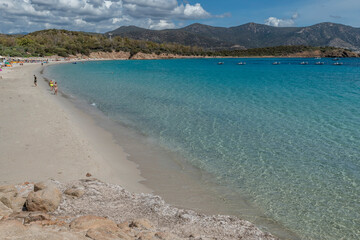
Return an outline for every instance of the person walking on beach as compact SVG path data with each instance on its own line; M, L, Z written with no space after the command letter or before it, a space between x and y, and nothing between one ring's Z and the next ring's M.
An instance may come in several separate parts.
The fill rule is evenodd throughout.
M54 84L54 95L57 95L58 90L58 86L56 81Z
M35 74L34 76L34 82L35 88L37 85L37 78Z
M54 88L54 84L53 80L50 80L49 85L52 92Z

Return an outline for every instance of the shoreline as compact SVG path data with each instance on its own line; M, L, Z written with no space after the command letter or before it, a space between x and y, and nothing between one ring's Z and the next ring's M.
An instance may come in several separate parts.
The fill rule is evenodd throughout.
M214 176L202 170L195 167L189 163L181 156L157 144L151 139L121 123L115 122L107 117L99 110L90 105L90 102L84 102L76 97L66 96L65 103L69 103L71 108L75 108L88 118L91 118L94 123L99 127L110 133L113 137L118 145L127 153L129 161L136 163L140 171L140 174L143 179L140 183L151 189L153 194L161 196L165 201L173 206L181 208L190 209L203 214L219 214L239 217L255 224L261 228L285 239L288 239L290 235L292 239L299 239L297 235L284 227L280 224L264 215L259 208L255 207L249 199L245 199L239 192L235 193L224 184L217 183Z
M69 181L79 179L89 173L102 180L110 183L119 184L133 192L152 192L139 182L143 180L135 163L127 160L127 155L120 146L115 143L110 133L95 125L91 118L81 116L81 112L62 101L59 96L53 96L46 82L42 81L40 73L41 64L27 64L23 66L16 66L1 73L1 102L0 111L3 116L1 127L3 136L0 142L0 151L3 157L2 167L0 171L0 184L17 183L23 181L24 176L31 181L38 181L42 179L56 178L61 181ZM38 76L38 87L33 86L33 73Z
M234 215L230 212L226 212L226 205L230 206L235 202L225 203L221 198L217 196L216 191L204 191L210 189L216 185L207 188L196 186L192 189L201 190L203 192L185 204L180 201L176 202L181 195L188 193L186 187L191 186L195 182L188 180L184 189L179 189L179 194L174 195L178 190L173 188L169 193L155 191L151 187L164 181L163 176L158 176L159 172L155 172L148 169L144 162L135 161L139 156L128 155L126 146L124 152L124 146L122 142L118 142L119 136L114 138L114 132L104 126L98 126L102 119L94 119L92 115L77 106L69 99L63 99L60 92L58 97L51 95L46 81L40 81L43 76L39 75L43 68L35 65L30 71L36 72L38 79L38 89L42 92L39 97L44 97L45 102L51 105L52 111L46 112L47 116L54 114L57 110L61 111L60 120L64 121L71 125L71 131L66 132L78 141L83 143L79 145L75 144L77 149L83 152L76 157L72 157L72 159L79 159L82 153L84 158L91 157L80 164L75 165L71 165L71 159L62 159L61 164L57 163L52 166L53 168L46 168L46 174L42 171L31 169L31 173L37 176L33 177L27 175L25 179L35 182L47 178L54 178L59 181L66 182L76 180L85 176L86 172L90 172L94 177L106 182L120 185L130 192L141 193L155 193L163 197L165 201L173 206L188 209L195 209L195 211L207 214L219 214ZM177 169L173 169L172 173L178 175L175 179L189 180L183 174L186 170L195 176L200 170L188 169L189 166L180 164ZM0 180L0 184L9 183L17 183L23 181L24 171L29 171L29 169L16 169L23 173L9 181ZM32 85L32 74L26 72L19 75L27 77L27 84ZM206 177L210 180L211 176L200 175L199 179L201 184L201 178ZM151 176L155 176L160 177L156 180L151 182ZM38 161L43 164L46 162L44 158ZM56 172L54 168L61 168L61 171ZM242 203L245 210L248 206L244 203ZM25 154L25 151L16 151L19 153ZM58 128L69 128L63 125ZM65 156L57 156L59 160ZM46 108L45 104L38 107ZM16 171L7 169L7 172L11 172ZM25 69L28 65L19 67ZM136 146L138 138L134 139ZM3 143L0 141L0 151ZM88 170L90 164L93 170ZM275 229L279 227L274 222ZM69 62L55 62L59 64ZM2 81L10 77L7 75ZM142 157L150 158L146 154ZM80 171L75 171L81 168L85 168ZM126 136L127 132L119 138ZM270 231L264 225L266 231ZM31 90L37 89L33 86ZM64 167L65 164L69 164L69 166ZM193 203L198 200L197 205ZM218 209L220 205L223 209ZM0 169L0 175L3 176L1 171ZM121 158L117 158L120 154ZM208 208L207 212L204 208ZM59 141L52 139L52 141Z

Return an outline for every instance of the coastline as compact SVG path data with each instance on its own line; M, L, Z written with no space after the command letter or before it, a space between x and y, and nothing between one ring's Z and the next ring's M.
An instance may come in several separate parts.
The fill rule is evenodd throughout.
M68 155L62 155L46 146L32 149L30 144L25 144L25 148L16 148L12 158L7 160L15 163L5 170L13 176L6 175L0 170L1 176L6 176L0 179L1 184L18 183L25 180L32 182L53 178L62 182L73 181L84 177L87 172L91 173L93 177L108 183L120 185L130 192L141 193L150 193L154 190L150 188L164 180L163 175L149 183L147 178L161 173L161 167L159 172L148 171L140 172L138 164L144 168L144 162L134 161L138 156L129 156L121 143L114 139L114 133L100 125L101 119L95 119L87 112L80 109L69 99L65 99L61 96L53 96L50 92L46 82L39 75L42 69L38 63L33 65L18 66L5 73L2 81L22 77L21 81L26 81L28 92L23 92L33 99L24 98L17 102L6 102L2 105L19 105L24 104L21 112L24 118L24 122L19 122L20 125L29 124L22 133L30 142L34 136L38 137L40 129L38 127L36 132L32 131L31 125L40 125L46 132L53 128L52 124L56 123L55 129L60 133L65 133L60 139L49 136L38 140L43 143L59 143L66 147ZM196 186L191 190L204 190L198 197L201 201L194 205L195 198L186 203L178 201L178 197L189 192L187 187L195 182L189 180L183 189L179 189L179 193L175 195L178 189L171 189L167 195L162 192L154 192L161 195L165 200L175 206L198 211L207 214L228 214L232 216L231 212L226 212L226 206L218 210L218 206L234 204L232 202L226 203L216 195L215 191L205 193L204 188ZM46 119L26 119L26 108L30 108L34 101L39 102L37 108L44 109L51 106L47 111L39 113ZM36 160L31 163L37 166L47 164L47 157L51 156L55 158L45 167L30 168L28 164L22 165L26 156L38 154L36 152L42 152L42 157L36 156ZM38 89L32 86L32 71L38 76ZM173 169L173 173L179 174L174 179L184 178L177 170L186 171L183 164L177 169ZM5 142L0 142L0 150L14 152L13 148L7 148ZM14 144L17 140L17 132L8 144ZM12 82L11 86L13 91L17 90L16 82ZM83 160L74 164L72 159ZM204 211L204 203L209 211ZM7 98L9 94L1 96ZM186 169L193 173L193 169ZM244 203L244 210L248 207ZM44 153L50 156L44 157ZM277 223L273 223L277 229ZM200 176L205 177L209 178L212 176ZM12 121L6 124L12 124ZM142 157L150 157L146 155Z
M140 174L144 180L140 182L153 191L151 193L161 196L165 201L172 206L184 209L190 209L202 214L214 215L219 214L239 217L253 223L266 232L270 232L283 239L300 239L297 235L279 223L268 217L263 213L261 208L254 206L252 200L244 198L243 193L235 192L228 187L225 183L221 184L216 181L216 177L192 165L183 157L167 148L159 145L152 139L135 129L124 124L110 119L95 107L86 102L76 97L68 96L66 92L64 102L75 108L83 114L92 119L95 124L114 136L115 141L127 152L129 161L136 163L140 170ZM51 74L45 77L52 78Z

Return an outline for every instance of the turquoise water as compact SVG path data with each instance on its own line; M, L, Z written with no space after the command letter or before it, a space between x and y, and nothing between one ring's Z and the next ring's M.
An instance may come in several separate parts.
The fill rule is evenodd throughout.
M343 66L332 66L332 59L323 59L324 65L313 65L316 60L308 59L309 65L300 65L301 59L188 59L178 60L117 61L55 65L47 68L45 74L58 81L61 90L92 103L110 118L123 123L155 139L162 145L181 154L192 164L216 176L218 183L224 183L245 195L268 216L305 239L360 239L360 59L342 59ZM247 65L235 65L240 61L246 61ZM275 61L280 61L282 65L271 65ZM223 61L225 65L217 65L217 61Z

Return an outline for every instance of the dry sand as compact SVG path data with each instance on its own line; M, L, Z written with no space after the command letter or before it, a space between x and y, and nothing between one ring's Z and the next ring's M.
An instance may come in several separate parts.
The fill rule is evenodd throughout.
M142 179L136 164L126 159L127 155L120 146L116 144L111 134L96 125L92 119L85 114L69 104L59 96L55 96L50 90L48 85L38 73L42 68L40 64L27 64L6 69L0 73L0 184L17 183L24 181L36 181L53 178L65 182L82 178L88 173L102 181L121 185L130 191L137 192L151 192L151 190L139 183ZM38 87L33 86L33 74L38 76Z

